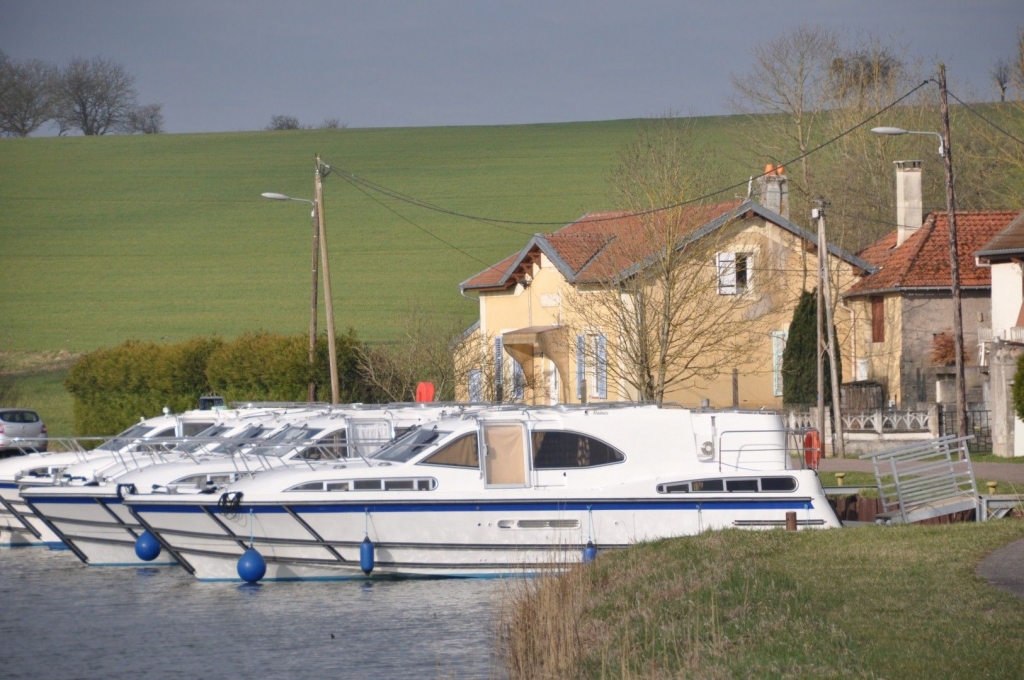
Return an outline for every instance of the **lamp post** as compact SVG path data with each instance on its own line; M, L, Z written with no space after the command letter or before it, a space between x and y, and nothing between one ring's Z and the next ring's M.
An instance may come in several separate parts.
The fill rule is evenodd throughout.
M892 127L878 127L871 130L874 134L889 135L918 134L933 135L939 137L939 154L944 159L948 224L951 283L953 306L955 368L955 385L957 405L957 437L967 436L967 423L965 373L963 358L963 323L955 212L955 200L950 140L945 71L944 64L939 64L939 82L942 123L942 133L935 132L913 131Z
M284 201L289 200L309 203L312 207L313 236L311 270L312 274L309 341L309 360L311 371L311 378L308 389L308 401L312 402L316 401L316 384L312 373L315 366L317 323L317 302L319 278L319 260L322 254L326 260L326 252L322 253L320 232L321 228L317 203L311 199L297 198L274 192L263 192L262 197L272 200ZM337 375L336 362L332 360L331 365L332 393L332 403L337 403ZM330 310L331 299L328 287L325 282L326 304ZM330 324L330 341L334 339L333 324Z

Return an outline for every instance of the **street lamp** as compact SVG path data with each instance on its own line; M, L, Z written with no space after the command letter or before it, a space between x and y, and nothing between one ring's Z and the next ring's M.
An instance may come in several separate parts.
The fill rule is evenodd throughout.
M895 136L907 134L918 135L932 135L937 137L939 141L938 155L943 158L946 156L944 142L941 134L937 132L925 131L913 131L895 127L875 127L870 132L881 135L886 135Z
M265 192L260 195L270 200L285 201L296 201L309 203L312 207L313 237L311 270L312 274L311 293L311 305L309 339L309 360L311 371L311 377L308 389L308 401L313 403L316 399L316 384L313 371L315 367L317 323L318 269L318 262L320 258L320 225L316 202L310 199L298 198L275 192ZM333 403L337 403L337 391L335 387L337 383L336 364L333 360L331 364L332 394ZM330 306L331 302L329 286L325 283L326 305ZM330 342L334 340L333 324L330 324ZM325 265L325 275L328 270Z
M942 132L911 131L893 127L880 127L872 129L873 133L883 135L921 134L938 136L940 141L939 154L944 159L948 223L952 297L953 303L955 369L955 385L957 401L957 437L967 437L967 424L965 373L963 358L963 325L957 236L956 231L956 211L950 138L945 66L940 63L938 69L938 81L942 122Z

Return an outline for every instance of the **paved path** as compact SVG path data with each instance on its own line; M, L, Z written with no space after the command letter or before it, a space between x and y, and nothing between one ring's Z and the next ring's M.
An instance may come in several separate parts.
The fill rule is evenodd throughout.
M975 572L995 587L1013 594L1020 598L1024 598L1024 538L997 550L981 561Z

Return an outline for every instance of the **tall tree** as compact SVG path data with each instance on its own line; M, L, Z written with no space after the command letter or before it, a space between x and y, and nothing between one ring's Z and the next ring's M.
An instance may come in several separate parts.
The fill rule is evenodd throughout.
M838 34L821 26L802 24L772 40L754 46L751 51L753 61L749 72L741 75L733 74L731 80L735 93L730 104L735 111L748 114L771 114L757 116L755 128L755 143L764 156L778 162L807 153L816 134L819 119L829 101L827 96L830 67L840 51L840 38ZM799 175L790 178L793 212L799 214L807 211L809 197L817 195L812 186L814 158L801 158Z
M613 194L618 205L634 215L609 238L608 248L614 249L614 256L594 262L593 283L575 286L566 296L576 343L571 352L583 351L589 364L606 366L607 380L626 384L640 401L662 402L673 386L710 380L731 369L755 336L755 325L743 311L772 296L771 279L755 256L743 264L743 273L758 276L758 295L719 293L720 272L716 254L734 231L731 224L698 237L697 229L730 208L707 196L712 187L720 186L708 169L707 149L701 146L689 122L680 119L664 118L640 123L636 139L623 147L612 175ZM607 342L587 342L587 334L600 328Z
M52 118L54 113L53 87L55 72L54 66L39 60L30 60L23 62L16 62L0 51L0 134L11 136L26 137Z
M99 57L90 59L74 58L60 69L56 81L56 117L62 131L79 130L85 135L99 135L131 130L131 116L138 108L138 93L135 87L135 77L116 61Z
M800 405L815 404L817 399L817 297L816 290L802 292L789 327L788 335L783 356L783 400L785 404ZM826 377L824 385L824 403L832 404L831 381ZM827 377L830 370L830 363L827 353L824 358L824 370ZM837 368L841 376L841 356L837 354L840 364ZM835 327L832 332L835 338Z

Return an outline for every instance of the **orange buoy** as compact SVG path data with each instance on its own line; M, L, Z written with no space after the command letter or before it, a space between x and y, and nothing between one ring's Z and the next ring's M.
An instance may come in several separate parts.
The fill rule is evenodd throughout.
M819 432L813 429L805 433L804 442L804 450L805 464L811 469L817 470L821 456L821 442Z

